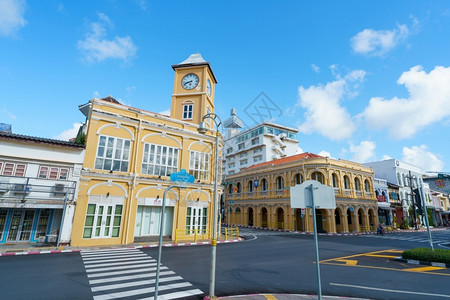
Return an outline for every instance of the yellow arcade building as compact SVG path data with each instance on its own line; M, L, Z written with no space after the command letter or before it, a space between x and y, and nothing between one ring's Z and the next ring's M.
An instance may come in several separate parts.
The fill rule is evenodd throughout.
M290 205L290 188L307 180L316 180L323 184L334 187L336 200L336 209L316 209L318 232L336 233L359 232L373 230L377 223L377 200L374 193L373 184L374 173L370 168L354 162L343 160L337 160L310 153L304 153L254 165L226 178L225 204L226 222L230 224L277 229L283 229L307 232L313 232L312 209L293 209Z
M172 240L191 241L195 239L207 239L211 237L213 208L214 166L215 133L213 121L206 123L210 130L204 135L197 133L198 125L204 115L214 111L214 98L216 79L209 63L204 60L200 54L193 54L188 59L172 67L175 73L174 87L172 97L170 117L121 104L113 98L94 99L78 107L86 116L85 137L86 149L71 239L71 246L115 245L156 240L159 235L163 193L167 187L174 184L169 175L184 169L195 177L195 181L184 189L174 188L167 193L163 236ZM220 141L219 154L224 146Z

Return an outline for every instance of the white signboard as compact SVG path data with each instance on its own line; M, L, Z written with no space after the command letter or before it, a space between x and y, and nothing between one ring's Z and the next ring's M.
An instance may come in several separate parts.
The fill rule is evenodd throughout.
M314 196L314 204L316 208L325 209L335 209L336 207L335 195L334 188L324 185L317 181L313 180L307 180L301 184L290 188L290 192L291 208L312 208L311 190L308 188L312 185Z

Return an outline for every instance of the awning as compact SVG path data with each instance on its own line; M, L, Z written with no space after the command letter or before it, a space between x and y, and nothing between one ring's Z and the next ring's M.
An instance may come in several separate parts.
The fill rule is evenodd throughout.
M389 210L393 211L397 209L390 207L386 207L380 206L377 208L385 210Z

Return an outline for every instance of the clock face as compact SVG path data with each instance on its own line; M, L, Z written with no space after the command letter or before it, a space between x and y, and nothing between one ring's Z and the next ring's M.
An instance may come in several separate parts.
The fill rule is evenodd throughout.
M196 87L197 86L199 81L198 76L192 73L190 73L183 77L182 81L182 85L185 89L190 90Z
M211 96L211 83L209 79L207 81L207 87L206 85L207 89L207 92L208 96Z

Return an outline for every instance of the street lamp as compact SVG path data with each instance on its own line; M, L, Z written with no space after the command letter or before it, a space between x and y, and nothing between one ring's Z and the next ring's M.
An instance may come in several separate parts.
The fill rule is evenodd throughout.
M217 229L217 207L218 193L217 189L218 177L219 145L219 127L223 124L219 116L213 113L209 113L204 115L201 122L199 123L198 132L205 135L208 130L205 124L205 119L212 119L216 127L215 152L215 161L214 184L214 190L213 213L213 228L211 244L211 260L210 279L209 288L210 298L214 298L215 290L215 275L216 263Z

